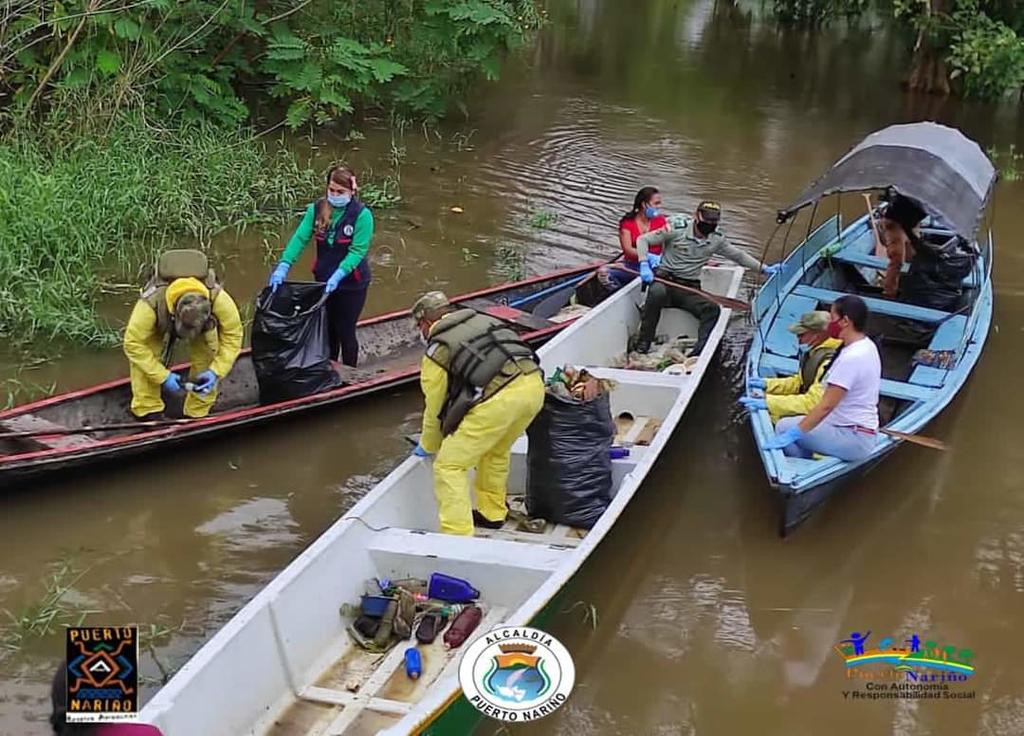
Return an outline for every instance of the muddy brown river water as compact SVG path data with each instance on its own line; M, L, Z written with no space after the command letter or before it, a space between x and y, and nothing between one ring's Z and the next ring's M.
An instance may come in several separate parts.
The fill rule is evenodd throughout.
M549 626L576 657L577 689L560 712L512 733L597 734L1000 736L1024 733L1024 523L1024 443L1021 358L1024 348L1024 184L1003 181L995 195L995 325L971 383L927 432L951 444L947 453L907 446L828 505L790 539L777 538L775 512L743 415L735 406L750 327L736 319L711 372L645 487L566 592L564 609ZM774 211L865 133L893 122L933 118L960 127L984 146L1024 148L1020 109L905 97L895 81L904 59L900 44L877 29L829 30L812 37L785 33L709 0L638 3L618 0L551 3L552 24L501 80L474 93L469 120L432 133L411 125L401 136L367 126L365 141L317 140L318 161L344 157L363 170L400 175L402 203L379 214L368 315L406 306L427 287L457 292L613 253L616 219L641 184L658 184L670 210L688 210L708 195L723 201L725 228L738 242L755 249L771 230ZM420 400L412 390L350 407L33 488L4 497L0 514L0 608L16 611L42 597L50 563L66 556L81 573L65 600L95 621L167 628L142 657L143 690L148 695L269 580L408 452L403 435L417 429ZM974 699L958 701L852 701L836 642L865 629L877 636L927 634L975 652ZM60 636L31 641L4 659L0 676L0 735L47 734L48 681L62 653ZM73 351L20 375L69 390L124 374L123 357L113 351ZM258 233L218 239L229 289L243 302L264 283L268 270ZM107 303L110 314L128 313L126 296ZM502 732L491 722L480 733Z

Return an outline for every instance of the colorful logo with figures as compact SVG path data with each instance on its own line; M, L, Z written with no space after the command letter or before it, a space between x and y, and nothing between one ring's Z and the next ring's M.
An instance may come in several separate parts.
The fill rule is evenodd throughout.
M67 663L67 722L113 722L137 718L138 704L137 647L138 643L137 626L118 626L114 627L68 627L66 643Z
M495 719L512 722L531 721L550 714L566 701L574 685L575 673L574 663L567 649L554 637L540 630L526 627L500 627L475 640L464 653L459 670L460 684L469 702L481 712Z
M866 684L866 691L844 691L844 697L879 699L883 697L894 698L974 698L974 692L957 691L950 688L967 681L975 674L974 653L971 649L942 643L935 639L923 638L916 633L901 637L888 636L878 639L876 647L869 644L872 634L870 630L863 633L855 631L833 647L844 661L846 678Z

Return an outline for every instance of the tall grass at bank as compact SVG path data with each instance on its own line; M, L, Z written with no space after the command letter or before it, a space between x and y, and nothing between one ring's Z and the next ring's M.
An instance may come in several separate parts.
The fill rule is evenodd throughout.
M50 126L37 131L12 130L0 142L0 337L15 343L54 339L101 345L116 344L118 333L98 318L93 305L103 281L135 281L160 250L194 239L207 244L211 236L226 228L270 219L266 212L279 211L307 200L318 184L316 173L299 165L287 151L270 151L266 144L243 133L197 123L163 131L136 117L125 117L104 134L60 137Z

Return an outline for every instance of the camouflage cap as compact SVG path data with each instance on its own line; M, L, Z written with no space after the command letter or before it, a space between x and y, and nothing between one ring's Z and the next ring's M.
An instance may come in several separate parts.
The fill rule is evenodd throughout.
M818 310L804 313L798 322L789 326L788 329L791 333L799 335L811 331L825 331L831 319L831 314L826 311Z
M413 305L411 309L413 318L418 321L422 319L430 314L449 306L449 301L446 295L440 291L431 291L421 296Z
M711 223L715 223L719 222L721 215L721 205L717 202L710 200L704 200L697 206L697 211L703 221Z
M175 311L175 321L184 331L193 332L201 329L211 317L212 309L209 298L199 293L191 292L183 295L177 300Z

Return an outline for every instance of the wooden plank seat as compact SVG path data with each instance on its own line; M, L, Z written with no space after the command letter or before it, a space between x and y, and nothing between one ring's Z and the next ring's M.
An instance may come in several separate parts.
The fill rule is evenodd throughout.
M926 385L903 382L886 379L881 379L880 394L890 398L906 401L924 401L932 396L934 390ZM800 368L797 360L766 353L761 356L760 367L776 371L780 375L794 375Z
M791 474L791 482L796 480L804 476L810 475L840 464L844 462L838 458L830 456L820 456L812 459L790 457L786 457L784 461Z
M830 256L831 259L857 266L877 269L883 271L888 267L888 259L871 254L860 252L851 248L844 248ZM978 286L977 271L973 271L963 279L963 287L968 288ZM909 263L904 263L901 269L902 274L909 271Z
M26 414L0 421L0 431L7 432L36 432L49 431L66 432L68 427L55 423L32 414ZM55 434L53 435L38 435L24 439L52 449L74 449L94 445L94 440L86 434Z
M932 351L957 350L960 346L967 324L967 317L963 315L956 315L941 324L933 336L927 349ZM912 384L931 387L941 387L952 370L918 365L913 370L908 380Z
M941 322L952 315L951 313L907 303L860 295L872 313L925 322ZM795 295L812 298L824 304L831 305L836 299L847 294L842 292L805 285L798 285L793 291Z

